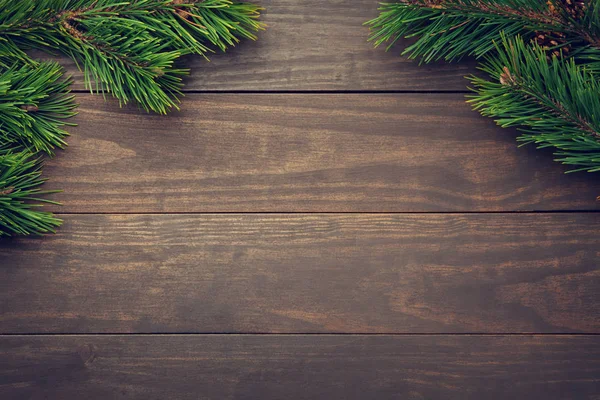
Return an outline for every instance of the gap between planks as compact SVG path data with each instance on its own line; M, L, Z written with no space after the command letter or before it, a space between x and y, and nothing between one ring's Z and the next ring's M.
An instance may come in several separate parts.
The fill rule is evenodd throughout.
M262 94L267 95L290 94L298 94L333 95L337 94L346 95L390 94L469 94L474 92L467 90L440 90L436 89L428 90L344 90L210 90L190 89L181 91L182 94ZM75 89L68 92L78 94L93 94L91 95L110 94L105 90L91 91L82 89Z
M38 336L42 337L53 336L65 336L80 337L103 336L125 337L138 336L176 336L180 337L185 336L228 336L232 337L239 336L267 336L271 337L284 336L288 337L311 336L325 336L329 337L334 336L345 336L409 337L441 337L445 336L498 337L516 336L517 337L529 337L542 336L549 337L556 336L567 337L576 336L583 337L587 336L591 337L600 336L600 333L559 332L555 333L532 332L522 333L517 332L495 333L484 332L480 333L437 332L431 333L371 333L341 332L309 332L305 333L285 332L280 333L258 332L153 332L128 333L108 332L76 333L78 332L46 333L27 332L25 333L0 333L0 337L23 337Z
M595 214L600 212L600 210L544 210L522 211L516 210L514 211L455 211L439 212L435 211L429 212L419 212L415 211L411 212L388 212L384 211L378 212L362 212L358 211L338 212L316 212L294 211L286 212L276 211L238 212L134 212L54 212L55 215L62 215L66 216L75 215L129 215L133 216L140 215L188 215L192 216L213 215L361 215L365 216L372 215L425 215L429 216L442 215L454 215L458 216L463 215L470 215L491 214L495 215L502 214L510 215L515 214L527 215L546 214Z

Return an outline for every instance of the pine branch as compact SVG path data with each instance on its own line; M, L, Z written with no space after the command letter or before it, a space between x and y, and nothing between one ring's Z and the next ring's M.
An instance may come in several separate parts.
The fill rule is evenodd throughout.
M16 148L27 149L34 153L41 151L51 155L55 147L63 148L66 144L63 138L69 134L61 128L68 124L62 120L73 117L75 104L72 96L68 94L69 81L62 78L62 69L57 63L41 63L29 65L16 65L0 73L0 148Z
M175 41L170 45L180 50L203 55L209 52L214 52L213 47L224 51L229 47L234 46L242 39L256 40L255 32L264 29L264 25L258 21L261 8L253 4L219 0L190 1L182 0L173 0L168 11L161 12L165 17L164 22L170 30L163 30L168 34L163 39Z
M523 144L535 143L539 148L550 147L556 148L557 161L579 167L572 171L583 171L596 172L600 170L600 84L596 77L583 66L577 65L573 59L567 60L554 56L548 64L545 51L538 45L528 46L520 36L510 40L502 36L502 42L497 48L497 53L486 57L481 69L490 75L491 81L478 77L471 77L475 93L470 101L482 115L492 117L502 127L517 127L525 133L517 139Z
M37 197L46 193L37 188L44 182L40 177L41 164L32 158L41 151L52 156L53 149L65 147L64 119L74 116L75 103L68 93L69 80L61 79L62 69L54 63L39 63L28 57L27 50L34 48L53 53L61 52L71 57L84 72L86 87L93 92L108 92L123 104L133 100L146 110L164 114L177 105L182 86L181 78L187 71L176 67L175 62L182 55L192 53L203 55L235 45L241 38L255 39L254 32L264 28L257 20L260 8L250 4L221 0L40 0L30 1L0 0L0 236L51 233L61 222L50 214L36 209L45 201Z
M38 0L34 2L15 2L11 0L0 0L0 41L21 49L32 48L61 51L75 60L84 72L87 88L94 92L107 91L124 104L134 99L144 110L165 113L172 108L176 108L182 85L181 78L187 71L176 67L174 63L180 56L190 53L205 55L214 48L224 50L243 38L255 39L253 32L264 28L257 20L260 8L246 3L237 3L227 0L132 0L128 1L110 0Z
M41 199L37 196L53 193L49 191L42 191L38 188L44 181L41 177L41 166L40 161L33 159L28 152L12 153L8 152L0 156L0 236L27 235L37 235L54 232L56 227L60 226L61 222L50 213L38 210L42 203L55 203Z
M407 54L412 58L421 58L425 63L443 59L450 61L457 60L465 56L481 57L494 49L494 42L500 41L501 32L509 37L520 35L527 39L534 38L541 32L556 32L560 34L560 42L555 43L558 47L580 43L584 46L598 46L600 42L598 2L589 2L585 9L581 5L581 12L576 12L579 2L574 0L403 0L397 3L383 3L380 9L382 14L367 23L373 30L371 39L377 46L387 41L391 47L397 40L404 38L418 37L417 41L405 49L403 54Z
M29 64L15 65L0 72L0 236L43 234L52 232L61 222L50 213L38 210L42 202L47 202L37 197L50 192L43 192L37 188L44 182L40 177L41 165L39 161L34 159L32 154L42 151L52 155L54 147L65 147L64 137L68 134L61 128L66 124L63 120L74 115L75 102L68 92L69 81L62 78L62 68L55 63L36 63L30 60Z

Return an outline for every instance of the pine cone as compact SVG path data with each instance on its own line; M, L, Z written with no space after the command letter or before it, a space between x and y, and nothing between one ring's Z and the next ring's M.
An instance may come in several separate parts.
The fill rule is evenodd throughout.
M566 35L561 32L538 32L532 40L539 45L542 49L546 51L548 60L550 61L552 56L561 57L561 51L563 56L567 56L572 48L567 44Z
M585 0L559 0L559 3L569 16L573 19L578 20L582 18L586 7Z

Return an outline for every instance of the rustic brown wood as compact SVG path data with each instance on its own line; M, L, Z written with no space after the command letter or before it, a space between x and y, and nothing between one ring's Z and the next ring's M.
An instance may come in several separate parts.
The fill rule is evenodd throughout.
M517 148L514 131L499 129L492 121L473 112L460 94L334 95L255 95L191 95L185 99L180 112L167 116L141 114L135 107L121 109L114 103L105 104L100 96L80 95L81 108L68 150L49 162L44 175L50 179L48 188L65 190L53 198L63 202L65 206L51 208L60 212L305 212L377 212L571 210L599 209L600 180L596 175L583 173L565 176L566 168L552 161L552 152L540 152L533 147Z
M256 336L252 335L170 336L129 336L0 337L0 397L4 399L174 399L311 399L513 399L597 399L600 382L600 336Z
M58 235L37 240L17 240L1 243L2 265L0 269L0 333L221 332L276 332L299 333L339 332L368 333L485 332L600 332L600 316L599 213L578 214L332 215L89 215L65 216L66 222Z
M68 152L58 154L44 170L48 189L65 189L65 193L52 197L65 205L48 209L64 213L65 225L54 237L0 240L0 399L378 399L600 399L600 334L600 318L600 240L597 235L600 213L518 213L406 214L410 212L582 211L599 209L600 179L588 174L565 176L549 151L515 147L514 130L502 130L469 109L462 94L421 92L465 91L464 75L475 72L474 62L422 66L399 55L401 45L391 52L372 48L363 22L375 16L378 0L257 0L268 9L262 19L270 26L255 43L246 41L226 55L215 53L210 64L199 57L187 57L182 64L192 69L180 111L167 116L148 115L83 93L77 96L81 105ZM335 94L207 94L202 91L340 91ZM61 58L77 92L84 89L82 75L71 61ZM363 91L420 92L366 95Z
M369 30L361 24L377 15L378 0L355 0L351 2L335 0L258 0L257 3L265 7L262 20L269 25L266 31L259 33L259 41L244 41L226 54L219 53L210 56L210 62L199 56L188 57L182 64L192 70L191 76L186 80L186 90L465 90L467 85L464 76L475 71L473 61L451 64L441 63L419 67L418 61L412 61L400 56L402 45L387 53L383 47L376 49L368 42ZM78 71L74 63L66 58L60 59L75 78L74 89L84 89L82 74ZM48 58L39 52L38 56Z

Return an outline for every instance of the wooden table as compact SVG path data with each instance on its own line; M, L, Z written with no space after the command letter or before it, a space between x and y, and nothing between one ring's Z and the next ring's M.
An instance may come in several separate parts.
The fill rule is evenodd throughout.
M0 244L0 399L600 399L600 240L598 236L600 179L589 174L564 175L565 168L552 161L552 152L516 147L514 130L502 130L464 104L465 75L474 72L473 64L423 66L369 45L363 22L376 14L376 0L262 0L268 29L256 43L245 42L226 55L215 55L210 64L198 57L186 61L193 70L179 112L157 117L84 93L81 76L71 64L80 106L69 148L46 165L47 187L66 190L53 198L65 204L54 209L66 222L57 235L36 239L2 240Z

